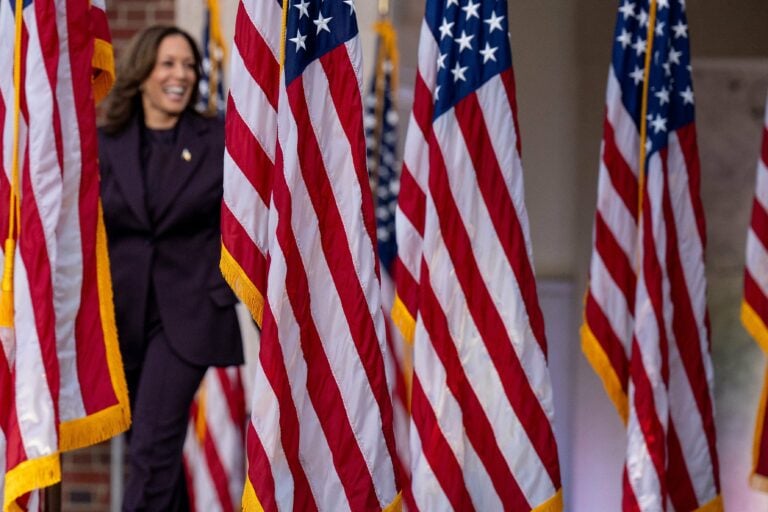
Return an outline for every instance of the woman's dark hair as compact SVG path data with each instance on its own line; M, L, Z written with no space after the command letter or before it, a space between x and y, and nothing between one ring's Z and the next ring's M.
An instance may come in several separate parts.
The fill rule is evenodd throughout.
M135 35L130 42L118 62L115 82L103 105L100 125L106 133L115 133L121 131L125 127L136 112L141 109L141 95L139 87L152 72L156 63L158 49L162 41L168 36L179 35L185 38L191 47L195 63L195 80L187 110L194 110L199 96L199 83L202 66L202 60L198 47L193 39L188 33L177 27L165 25L154 25Z

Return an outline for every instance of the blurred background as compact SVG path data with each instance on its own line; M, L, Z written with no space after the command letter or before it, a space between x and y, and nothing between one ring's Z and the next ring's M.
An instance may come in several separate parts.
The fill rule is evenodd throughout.
M621 480L625 440L622 423L581 352L578 331L589 263L606 84L617 2L603 0L508 0L510 26L522 142L526 196L535 265L547 327L556 406L556 428L563 472L566 511L597 512L620 510ZM702 166L702 192L707 223L708 302L711 314L719 456L726 509L733 511L768 511L768 495L749 488L754 422L765 362L761 351L741 327L739 317L745 245L768 87L768 3L764 0L719 1L699 0L687 5L696 101L698 140ZM205 0L107 0L107 7L116 55L136 31L155 23L176 23L200 39L203 32ZM64 456L63 510L89 512L110 509L110 443ZM424 11L424 1L390 0L391 16L398 34L401 61L399 101L401 131L405 131L413 94L418 38ZM365 59L364 75L367 86L374 49L372 25L378 17L377 0L355 0ZM231 43L237 0L219 0L224 40Z

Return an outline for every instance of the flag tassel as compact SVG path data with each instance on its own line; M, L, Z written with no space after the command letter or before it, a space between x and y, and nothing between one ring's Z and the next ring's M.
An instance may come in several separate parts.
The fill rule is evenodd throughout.
M13 273L14 268L14 258L16 243L14 239L9 237L5 240L4 249L4 261L2 283L0 290L0 327L12 328L14 319Z

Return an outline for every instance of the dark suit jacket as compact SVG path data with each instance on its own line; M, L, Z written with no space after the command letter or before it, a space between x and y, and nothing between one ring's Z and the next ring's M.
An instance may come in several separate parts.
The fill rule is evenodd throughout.
M192 113L184 113L179 121L177 142L169 161L173 168L168 171L154 222L150 221L145 202L140 156L140 120L137 116L122 132L112 135L99 132L99 152L103 209L108 240L118 334L126 368L134 368L141 364L146 343L144 325L150 281L153 283L162 325L173 350L183 359L193 364L222 366L243 363L239 328L234 307L236 298L220 274L220 210L222 197L224 136L221 120L204 118Z

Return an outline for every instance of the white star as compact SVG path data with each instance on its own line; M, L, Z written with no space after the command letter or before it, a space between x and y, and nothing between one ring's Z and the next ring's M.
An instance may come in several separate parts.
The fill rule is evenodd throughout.
M636 67L634 71L628 75L633 79L635 85L637 85L643 81L644 77L644 70L638 67Z
M473 17L478 17L479 19L478 9L481 3L473 4L472 0L468 0L467 5L461 8L465 13L467 21Z
M631 35L626 29L622 29L622 34L616 38L616 41L620 42L622 46L625 50L627 46L631 44Z
M674 38L676 39L680 37L685 38L687 37L687 29L688 29L687 25L682 22L680 19L677 24L671 27L674 32Z
M447 54L440 54L437 59L437 64L438 70L446 68L445 63L446 57L447 59Z
M650 153L652 148L652 141L649 139L647 139L645 144L646 154Z
M679 4L681 5L683 11L687 10L686 9L686 0L679 0Z
M671 76L671 64L668 60L666 63L662 64L663 69L664 69L666 77L667 76Z
M441 86L439 85L435 88L434 95L434 101L438 101L439 97L439 93Z
M635 15L634 8L635 10L635 3L626 0L624 4L619 8L619 11L623 16L625 20L630 17L634 17Z
M669 0L657 0L657 5L658 9L669 8Z
M454 4L458 6L459 6L459 1L457 0L448 0L447 3L446 8L452 6L450 5Z
M300 48L306 50L306 46L305 41L307 37L307 35L302 35L298 29L297 31L297 35L294 37L288 40L296 44L296 50L297 54Z
M679 93L682 98L684 102L684 104L693 104L694 102L694 94L690 86L690 84L685 90Z
M440 25L439 30L441 35L440 40L447 36L453 38L453 34L452 29L455 23L453 22L448 22L446 18L443 18L442 24Z
M483 61L484 65L488 60L498 61L495 57L495 53L498 49L498 47L491 47L487 41L485 46L486 47L479 52L483 57Z
M660 37L664 35L664 28L665 22L659 20L656 24L655 31L656 35Z
M642 39L639 35L636 41L632 46L635 50L638 57L639 56L646 52L646 41Z
M673 48L672 50L671 48L668 56L669 62L679 65L680 63L680 58L683 52L677 51Z
M317 26L316 33L317 35L323 30L330 32L330 28L329 30L328 24L332 19L332 17L324 18L323 17L322 13L318 13L318 18L312 22Z
M643 10L641 10L637 17L638 19L639 25L642 27L647 27L649 22L649 15L647 11Z
M501 21L506 17L502 16L498 16L492 11L491 17L483 21L489 25L489 33L493 33L495 29L503 30L502 28Z
M300 0L299 3L298 3L293 6L299 10L299 19L301 19L304 15L309 16L308 7L310 4L310 2L306 0Z
M666 131L666 124L667 120L659 115L658 113L655 118L651 123L655 134L657 134L661 131Z
M664 87L662 87L662 89L654 94L659 99L660 105L664 105L670 101L669 95L669 91Z
M462 81L466 81L466 78L464 74L468 68L468 66L463 68L457 60L455 67L451 71L454 78L454 82L461 80Z
M462 31L460 38L456 39L456 43L459 44L459 54L465 49L472 49L471 42L470 42L474 37L474 35L467 35L465 31Z
M344 0L344 3L348 5L350 8L350 15L354 14L355 13L355 9L354 0Z

